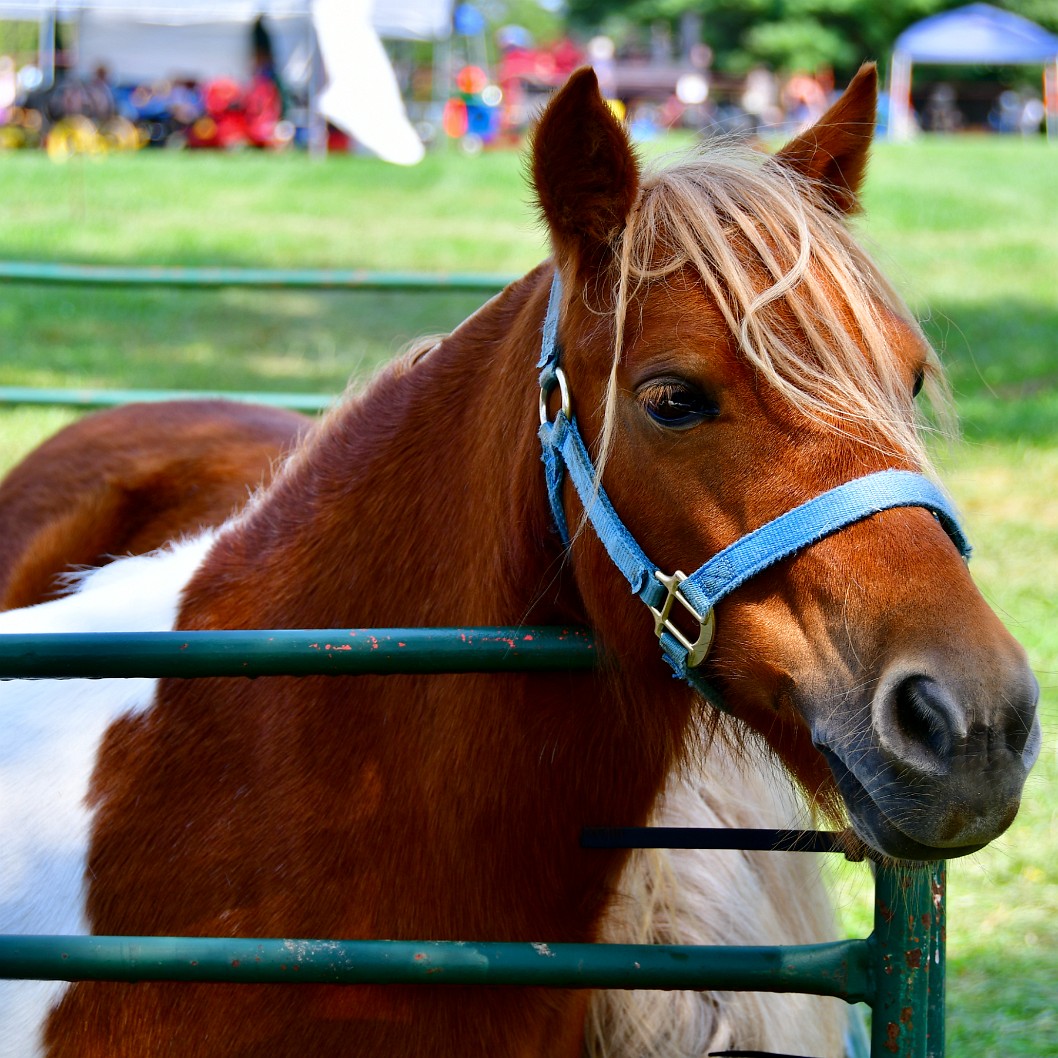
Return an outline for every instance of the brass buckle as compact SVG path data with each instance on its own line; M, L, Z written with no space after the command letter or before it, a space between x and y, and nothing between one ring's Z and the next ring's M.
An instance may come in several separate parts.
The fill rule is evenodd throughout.
M689 668L697 667L707 656L715 634L715 621L714 612L711 608L705 615L700 615L679 590L687 575L678 570L669 576L656 569L654 576L667 590L668 594L660 609L647 605L655 619L655 633L659 639L666 630L688 651L686 663ZM674 600L678 600L699 624L699 635L695 641L689 640L680 629L670 622L669 618Z
M570 394L566 377L561 367L556 367L552 375L548 381L540 386L539 405L539 413L541 426L549 422L547 405L548 399L556 384L559 389L561 401L561 410L568 421L572 419Z

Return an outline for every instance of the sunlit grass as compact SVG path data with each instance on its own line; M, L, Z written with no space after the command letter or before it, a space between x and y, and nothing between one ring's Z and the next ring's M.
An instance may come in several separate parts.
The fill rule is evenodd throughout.
M379 270L521 272L544 257L544 236L532 211L519 157L513 152L495 152L471 160L459 155L432 155L415 168L387 166L372 159L343 156L316 163L301 154L263 157L200 153L143 152L55 165L39 154L5 155L0 177L3 257L38 260L58 259L88 263L164 263L346 268L367 267Z

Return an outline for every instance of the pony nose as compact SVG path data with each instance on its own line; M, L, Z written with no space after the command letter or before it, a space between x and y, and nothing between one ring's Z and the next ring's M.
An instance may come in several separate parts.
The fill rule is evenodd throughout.
M961 761L976 761L982 764L1006 752L1011 758L1024 759L1029 741L1034 732L1038 685L1030 672L1006 688L993 703L975 702L971 708L961 700L955 688L943 679L931 675L916 673L905 676L883 692L876 717L877 729L882 741L908 764L929 774L947 773Z

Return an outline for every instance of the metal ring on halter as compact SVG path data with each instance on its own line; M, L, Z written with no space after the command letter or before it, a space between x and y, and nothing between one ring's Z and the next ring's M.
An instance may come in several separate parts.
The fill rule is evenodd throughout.
M553 372L546 380L542 380L540 387L539 404L540 423L543 425L549 423L547 406L548 400L556 384L559 389L561 400L561 411L568 420L572 420L571 401L567 380L562 368L556 367Z

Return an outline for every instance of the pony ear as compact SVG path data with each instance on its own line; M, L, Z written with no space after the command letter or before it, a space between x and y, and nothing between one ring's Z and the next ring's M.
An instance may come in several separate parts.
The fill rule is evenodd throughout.
M600 94L595 73L588 67L576 71L548 104L533 134L532 173L540 210L550 230L554 253L560 264L593 268L603 265L637 198L639 183L639 168L626 132Z
M875 63L864 63L843 94L816 123L798 136L777 153L776 160L800 173L818 186L824 201L840 213L851 214L860 209L858 194L864 177L876 119L877 91L877 72Z

